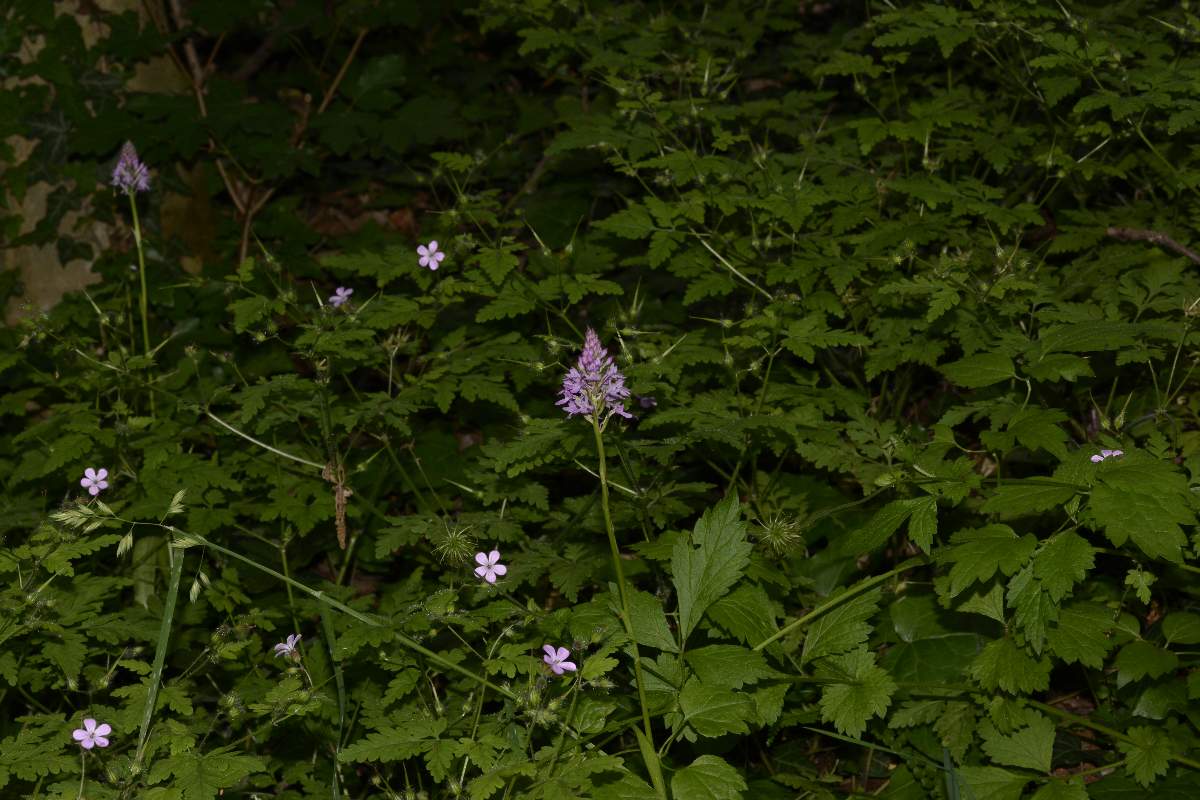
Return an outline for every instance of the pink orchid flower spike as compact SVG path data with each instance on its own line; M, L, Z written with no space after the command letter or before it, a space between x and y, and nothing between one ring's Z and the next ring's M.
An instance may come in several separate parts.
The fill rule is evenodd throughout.
M83 720L83 728L74 730L71 736L85 749L89 750L97 746L103 748L109 745L108 735L113 731L109 724L98 724L94 718L88 718Z
M570 652L567 648L563 647L556 648L552 645L546 644L543 648L545 653L543 660L556 675L561 675L565 672L574 672L577 668L576 664L568 660L570 656Z
M476 575L490 584L495 584L498 576L504 576L507 572L507 567L499 562L501 556L498 550L493 550L488 553L480 552L475 554L475 559L478 565L474 571Z

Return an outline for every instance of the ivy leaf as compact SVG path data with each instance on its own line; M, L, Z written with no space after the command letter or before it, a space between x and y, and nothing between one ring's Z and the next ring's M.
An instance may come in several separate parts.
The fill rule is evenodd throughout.
M723 759L714 755L703 755L694 760L692 764L676 771L671 780L672 797L702 800L740 800L747 786L741 774Z
M1126 757L1126 770L1141 786L1148 787L1159 776L1164 775L1167 771L1172 752L1170 735L1160 729L1141 726L1128 729L1126 733L1131 741L1122 741L1117 744Z
M707 608L726 593L741 576L748 562L752 547L746 540L745 524L741 519L737 495L730 495L727 499L707 510L697 523L690 539L680 539L673 549L671 562L674 584L679 597L679 639L684 642L699 622Z
M829 678L840 682L827 685L822 689L820 705L823 720L833 723L840 733L857 738L865 729L867 720L874 716L883 716L897 687L888 672L876 665L873 655L864 648L844 654L828 658L821 663L816 673L818 677Z
M983 749L992 761L1005 765L1030 769L1045 773L1050 772L1055 734L1055 726L1051 720L1041 715L1031 716L1029 725L1009 734L1000 734L991 722L985 722L980 728Z

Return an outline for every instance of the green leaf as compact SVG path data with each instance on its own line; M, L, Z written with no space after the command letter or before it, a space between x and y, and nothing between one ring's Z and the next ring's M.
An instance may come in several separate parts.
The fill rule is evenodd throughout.
M1175 644L1190 645L1200 643L1200 614L1185 612L1172 612L1165 617L1162 623L1162 631L1169 644Z
M688 766L676 771L671 780L672 797L691 800L740 800L747 787L741 773L720 757L713 755L701 755Z
M985 690L994 690L998 688L1010 693L1029 693L1048 689L1051 663L1048 659L1032 659L1010 639L1002 638L988 643L970 665L969 672Z
M709 619L723 630L746 645L756 645L776 633L775 613L770 600L762 586L755 584L743 584L711 606L708 612Z
M207 753L193 752L181 753L156 762L150 773L150 782L161 782L168 772L174 776L176 782L183 790L183 800L211 800L222 790L232 787L249 775L266 769L266 765L257 757L232 753L233 747L215 750Z
M934 497L918 498L914 503L912 514L909 520L909 536L913 543L927 553L929 552L938 529L937 503Z
M1156 495L1136 493L1106 485L1094 486L1090 496L1089 513L1098 525L1102 525L1109 540L1118 548L1131 539L1149 558L1162 558L1177 563L1182 563L1181 549L1188 543L1180 524L1195 524L1195 515L1181 507L1181 503Z
M633 774L626 773L619 781L597 787L591 794L592 800L659 800L658 796L651 786ZM501 782L497 787L497 789L503 786L505 782Z
M730 733L746 734L750 731L746 722L755 719L755 707L749 695L717 687L705 686L700 680L693 678L686 682L679 696L679 703L683 716L683 722L691 727L701 737L715 737Z
M942 366L941 370L953 383L966 388L981 388L1016 377L1013 361L1008 355L993 352L976 354Z
M1062 607L1057 622L1047 633L1048 646L1054 654L1068 664L1077 662L1095 669L1101 668L1108 653L1115 645L1109 633L1116 625L1114 611L1105 607L1091 602L1081 602Z
M1082 778L1075 777L1066 781L1054 780L1042 785L1032 797L1031 800L1090 800Z
M679 600L679 641L684 642L699 622L707 608L726 593L741 576L748 562L752 547L746 540L745 524L741 519L737 495L731 494L727 499L706 511L696 525L691 538L679 540L673 549L671 563L673 578Z
M873 655L863 648L841 655L831 657L821 662L816 673L818 677L841 681L823 687L820 702L822 719L833 723L840 733L857 738L865 730L867 721L873 716L883 716L897 687L888 672L876 665Z
M1176 670L1179 662L1178 656L1174 653L1142 640L1136 640L1126 644L1118 653L1114 663L1118 669L1117 683L1119 687L1144 678L1157 678Z
M938 561L953 563L949 575L949 597L955 597L974 582L986 582L998 571L1006 575L1012 575L1023 565L1037 545L1037 539L1029 534L1020 537L1007 525L994 524L977 529L957 532L951 538L951 546L942 550L938 557Z
M1172 752L1170 736L1162 729L1141 726L1130 728L1126 733L1130 740L1118 742L1119 749L1126 755L1126 770L1140 785L1148 787L1159 776L1166 774Z
M653 595L637 590L632 590L629 595L630 609L630 620L635 640L640 644L670 652L679 652L670 628L661 601Z
M739 689L746 685L755 683L764 678L774 677L778 674L768 666L764 655L760 652L736 645L716 644L689 651L685 658L703 684L722 688Z
M344 762L387 762L407 759L429 750L438 736L445 730L446 724L444 720L427 720L413 719L404 721L403 727L393 727L370 733L365 737L343 749L338 755L339 759Z
M1005 765L1030 769L1045 773L1050 772L1055 734L1055 726L1051 720L1041 715L1031 715L1030 725L1008 734L1000 734L991 722L985 722L980 728L983 749L992 761Z
M918 501L904 499L893 501L884 506L864 525L845 540L841 549L846 555L872 551L884 543L916 510Z
M970 792L963 796L976 800L1019 800L1029 779L1024 776L996 767L960 767L956 770Z
M852 650L865 643L872 629L867 621L877 612L882 590L873 589L831 609L811 624L806 635L802 655L802 662L806 663L815 659Z
M1070 487L1051 485L1046 484L1043 479L1027 479L1003 482L981 508L984 513L993 513L1006 518L1038 513L1061 506L1075 496L1076 490Z
M1066 597L1073 589L1075 584L1082 582L1094 564L1095 549L1084 539L1072 531L1065 531L1044 541L1035 554L1033 561L1033 573L1053 601L1057 603Z

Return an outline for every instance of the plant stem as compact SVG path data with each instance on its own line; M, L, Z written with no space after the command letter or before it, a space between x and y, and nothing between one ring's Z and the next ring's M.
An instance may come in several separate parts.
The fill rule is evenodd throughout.
M602 510L618 587L621 610L621 621L630 640L633 656L636 682L645 737L650 744L650 752L653 753L653 736L638 647L634 636L628 599L628 591L610 510L606 458L599 418L599 408L591 416L599 463L598 467ZM656 793L665 800L666 796L665 786L661 782L661 771L648 763L647 768L654 782Z
M150 725L152 719L161 680L182 571L184 556L182 552L175 553L168 546L168 555L170 562L170 579L157 641L154 661L149 683L133 768L135 774L140 773Z
M134 192L128 192L132 216L134 237L138 260L138 273L140 285L139 307L140 311L143 346L143 352L149 357L151 353L150 341L148 327L148 295L144 251L140 227L140 221L137 209L136 197ZM151 416L154 416L155 401L153 391L150 395Z
M927 557L919 556L907 560L885 573L866 579L827 601L802 617L790 623L754 647L754 651L759 651L795 630L806 625L835 607L873 587L909 569L927 563Z

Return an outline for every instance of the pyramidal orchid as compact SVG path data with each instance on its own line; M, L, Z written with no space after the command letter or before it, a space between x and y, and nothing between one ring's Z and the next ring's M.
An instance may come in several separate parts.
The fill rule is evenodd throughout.
M563 407L569 417L578 415L599 419L602 429L613 414L629 419L632 415L624 408L624 402L630 395L630 391L625 385L625 379L592 328L586 331L584 347L576 366L572 367L564 377L559 399L556 404Z
M138 157L137 152L133 144L127 141L122 147L112 173L111 180L111 186L131 195L137 192L145 192L150 190L150 181L148 168Z

